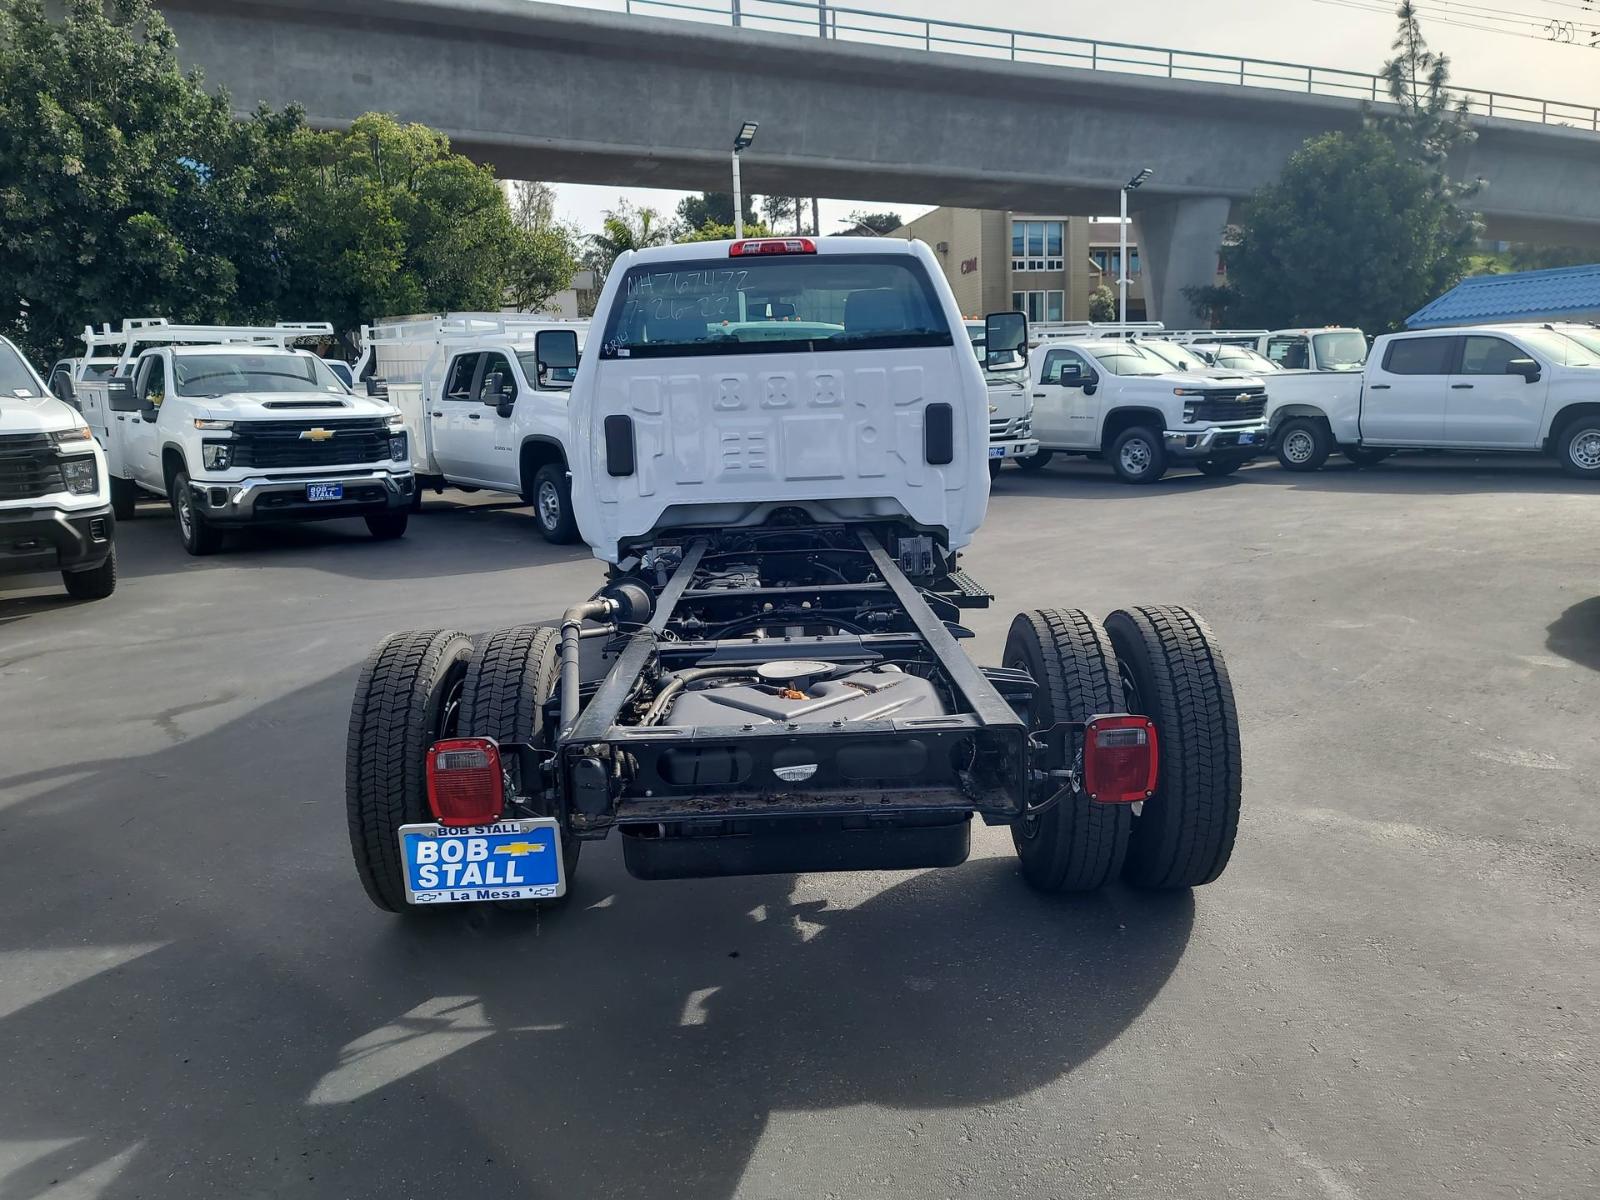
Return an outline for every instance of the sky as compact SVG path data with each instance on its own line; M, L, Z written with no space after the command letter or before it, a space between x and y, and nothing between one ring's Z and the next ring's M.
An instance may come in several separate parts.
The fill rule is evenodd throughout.
M850 7L1052 34L1219 53L1369 72L1376 72L1389 55L1395 26L1394 5L1385 0L1212 0L1202 5L1186 0L1096 0L1007 0L1002 4L972 0L846 0ZM1600 45L1590 49L1589 39L1600 41L1600 0L1417 0L1429 46L1450 56L1453 82L1458 86L1600 106ZM604 212L623 197L670 216L683 192L557 183L558 212L585 232L598 227ZM842 232L845 215L854 209L892 210L909 219L928 210L887 196L821 200L822 232ZM794 6L779 7L759 0L743 0L745 12L795 12ZM577 6L617 12L622 0L565 0ZM632 0L636 13L674 17L682 12ZM728 0L674 0L726 13ZM729 186L721 179L707 184Z

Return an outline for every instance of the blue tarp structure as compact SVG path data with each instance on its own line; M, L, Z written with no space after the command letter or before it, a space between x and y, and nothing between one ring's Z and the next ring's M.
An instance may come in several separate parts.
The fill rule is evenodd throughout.
M1558 321L1600 321L1600 263L1590 265L1468 278L1406 319L1406 326L1413 329L1483 323L1547 320Z

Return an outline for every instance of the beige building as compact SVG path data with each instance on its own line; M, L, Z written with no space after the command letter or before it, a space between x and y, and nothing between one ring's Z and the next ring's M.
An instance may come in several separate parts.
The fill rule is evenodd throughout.
M964 314L972 316L1013 308L1025 311L1033 321L1088 320L1090 294L1103 284L1115 291L1119 261L1118 220L940 207L898 229L891 236L922 240L933 248ZM1143 278L1136 245L1130 244L1129 320L1144 320Z

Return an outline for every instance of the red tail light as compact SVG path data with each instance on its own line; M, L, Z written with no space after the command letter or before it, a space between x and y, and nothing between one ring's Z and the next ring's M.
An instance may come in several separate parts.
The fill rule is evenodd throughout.
M736 257L779 254L813 254L817 253L814 241L808 238L764 238L734 241L729 247L729 257Z
M426 770L429 805L439 823L446 826L474 826L492 823L500 816L504 805L504 780L497 744L489 738L464 738L437 741L427 751Z
M1083 745L1084 791L1090 800L1098 803L1121 804L1140 802L1152 797L1157 781L1158 751L1156 728L1148 717L1140 715L1103 715L1090 718L1086 725Z

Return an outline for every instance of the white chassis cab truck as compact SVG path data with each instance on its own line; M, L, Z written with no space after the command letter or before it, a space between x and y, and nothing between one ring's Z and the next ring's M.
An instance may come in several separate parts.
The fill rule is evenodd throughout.
M1509 324L1418 331L1379 336L1362 372L1281 373L1272 377L1272 417L1279 461L1288 470L1309 471L1321 467L1336 448L1358 466L1372 465L1399 450L1517 451L1549 454L1572 476L1600 480L1600 330L1584 326Z
M345 785L354 866L375 906L400 913L452 903L542 905L571 894L582 845L616 834L635 878L948 867L967 859L973 819L1009 828L1025 880L1045 892L1092 890L1119 877L1143 888L1187 888L1214 880L1230 860L1240 802L1240 741L1228 671L1206 623L1184 608L1141 605L1097 619L1078 609L1031 609L1013 619L998 665L978 666L961 648L960 615L993 599L957 562L987 511L987 386L933 252L919 241L794 237L694 243L622 254L609 274L571 394L574 511L605 578L553 628L528 622L475 639L451 630L393 634L372 653L359 676L350 720ZM1026 355L1026 316L1001 312L986 319L989 349ZM753 330L752 313L781 317Z
M454 314L363 327L356 375L379 381L404 417L413 447L413 463L419 479L418 506L423 486L491 490L520 496L533 508L538 529L546 540L559 544L576 541L579 533L572 512L567 403L587 322L519 315Z
M403 536L415 488L400 413L384 400L353 395L317 355L288 347L294 340L333 333L327 323L280 323L274 326L184 326L151 319L84 332L91 360L109 346L117 350L118 366L110 377L77 381L77 397L86 419L106 448L117 517L130 520L142 493L162 497L170 504L181 540L190 554L205 555L220 550L227 529L249 525L361 517L379 540Z
M101 599L114 592L117 576L114 529L105 456L80 413L53 394L11 341L0 337L0 574L60 571L68 594L79 599Z
M1034 432L1042 448L1036 456L1018 461L1024 469L1039 470L1056 454L1081 454L1107 460L1119 479L1134 484L1154 483L1174 464L1192 465L1208 476L1227 476L1261 452L1266 446L1266 386L1260 377L1212 370L1201 373L1183 373L1135 339L1047 339L1032 352Z
M1031 437L1032 405L1026 359L1020 354L988 355L986 343L986 322L969 320L964 323L978 360L983 365L989 400L989 469L991 478L997 475L1005 461L1021 459L1036 454L1039 444Z

